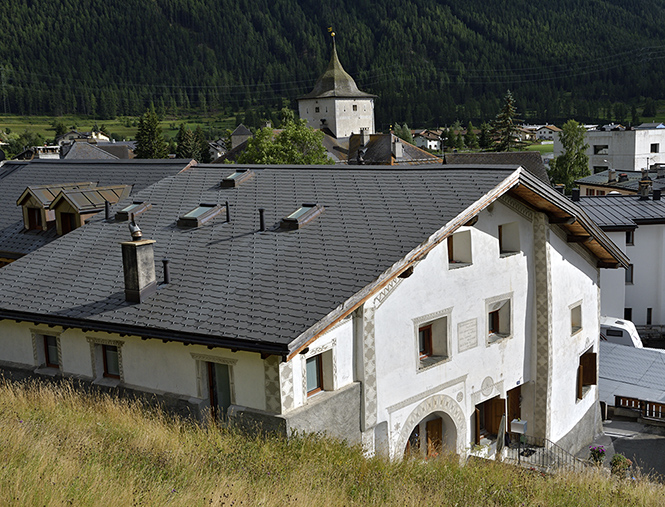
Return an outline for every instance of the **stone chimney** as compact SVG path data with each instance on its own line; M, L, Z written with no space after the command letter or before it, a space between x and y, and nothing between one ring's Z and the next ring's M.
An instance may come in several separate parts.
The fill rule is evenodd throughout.
M125 287L125 295L126 301L134 303L140 303L155 292L157 288L155 270L153 245L156 241L141 238L140 230L134 221L132 215L132 220L130 227L134 241L121 242Z
M370 133L368 128L361 128L360 131L360 141L361 147L366 147L368 144L370 140Z
M616 171L612 169L608 169L608 183L611 183L616 181Z
M393 141L393 154L396 160L402 159L403 157L403 144L402 144L400 139L394 138Z

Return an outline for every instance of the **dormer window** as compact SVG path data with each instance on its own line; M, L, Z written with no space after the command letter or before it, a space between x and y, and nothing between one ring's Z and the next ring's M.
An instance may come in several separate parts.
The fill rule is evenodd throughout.
M281 227L288 230L297 230L315 218L324 211L324 207L316 204L303 204L301 207L286 217L281 220Z
M254 175L254 172L248 169L238 169L232 174L228 176L222 180L220 186L223 188L233 188L238 186L249 179Z
M212 219L222 212L226 208L218 204L205 204L203 203L181 216L176 224L180 227L199 227Z
M27 230L42 230L42 210L38 208L28 207L26 208L27 218Z
M127 206L116 213L115 218L118 221L128 221L131 214L133 214L136 216L152 208L151 203L139 201L134 201L131 205Z

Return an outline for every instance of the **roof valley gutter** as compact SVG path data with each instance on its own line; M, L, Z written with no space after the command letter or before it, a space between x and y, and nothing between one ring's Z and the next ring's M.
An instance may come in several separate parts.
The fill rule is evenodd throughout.
M461 213L443 228L433 234L430 238L404 257L403 261L399 261L377 278L375 282L367 286L299 336L292 342L287 360L290 360L311 343L361 306L373 296L443 241L453 232L462 226L502 195L506 193L512 188L520 184L520 176L528 172L520 166L515 171L492 190Z

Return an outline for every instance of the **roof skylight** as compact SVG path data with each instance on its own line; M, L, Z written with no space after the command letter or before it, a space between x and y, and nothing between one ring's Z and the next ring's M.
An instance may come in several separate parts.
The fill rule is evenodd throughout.
M236 171L222 180L220 186L223 188L232 188L238 186L252 177L254 173L251 169L237 169Z
M286 217L281 220L281 227L288 230L297 230L315 218L324 211L324 207L317 204L303 204L301 207Z
M203 203L179 217L179 219L176 224L181 227L198 227L220 214L226 207L218 204L207 204Z
M141 201L136 201L122 209L115 214L115 219L119 221L125 221L129 220L130 215L133 214L136 216L150 209L151 209L152 205L150 203Z

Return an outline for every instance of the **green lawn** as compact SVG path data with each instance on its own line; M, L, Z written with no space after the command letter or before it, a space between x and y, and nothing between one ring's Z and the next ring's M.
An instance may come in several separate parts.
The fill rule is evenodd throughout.
M4 131L8 128L14 133L21 133L27 131L40 134L47 139L53 139L56 131L52 125L54 120L65 124L68 128L74 126L80 131L91 131L96 124L100 129L103 125L112 134L121 139L133 139L136 133L138 117L119 117L112 119L97 119L75 116L63 116L59 117L4 115L0 114L0 130ZM167 115L160 124L167 138L175 137L181 123L184 123L193 130L200 125L207 134L212 129L222 132L226 129L233 129L235 125L235 116L228 117L221 115L203 117L197 116L190 116L176 117Z
M553 144L535 144L533 145L529 145L526 149L529 151L537 151L543 154L549 153L553 153Z

